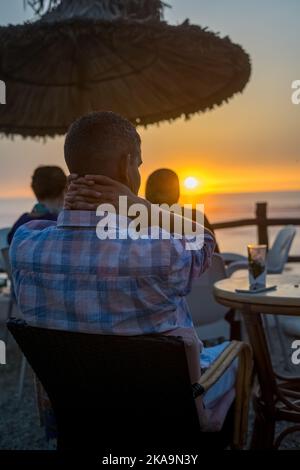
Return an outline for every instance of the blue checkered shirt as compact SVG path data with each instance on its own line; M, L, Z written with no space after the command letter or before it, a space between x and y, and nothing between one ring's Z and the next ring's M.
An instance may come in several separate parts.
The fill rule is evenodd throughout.
M191 289L192 279L201 275L209 266L214 248L214 239L205 232L203 247L197 251L186 250L186 240L175 239L171 235L170 239L114 239L100 240L96 234L96 226L100 219L94 212L82 211L62 211L59 215L57 223L50 221L32 221L20 227L15 234L10 250L14 287L18 304L27 322L31 325L75 331L85 331L93 333L134 335L169 332L181 328L192 328L193 324L185 297Z

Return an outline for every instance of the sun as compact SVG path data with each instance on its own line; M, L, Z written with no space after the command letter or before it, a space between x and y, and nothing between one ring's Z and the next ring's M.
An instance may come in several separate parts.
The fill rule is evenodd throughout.
M184 181L184 185L186 189L192 190L199 186L199 182L195 177L191 176L188 176Z

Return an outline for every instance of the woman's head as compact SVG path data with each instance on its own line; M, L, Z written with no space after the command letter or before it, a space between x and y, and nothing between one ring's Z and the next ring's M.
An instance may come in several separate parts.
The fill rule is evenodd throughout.
M154 204L161 204L165 203L171 205L177 203L180 195L179 179L177 175L173 170L167 169L158 169L151 174L148 178L146 184L146 199L150 202Z

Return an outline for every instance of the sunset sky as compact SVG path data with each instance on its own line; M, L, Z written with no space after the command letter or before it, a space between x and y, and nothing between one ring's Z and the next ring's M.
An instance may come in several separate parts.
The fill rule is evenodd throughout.
M162 166L171 168L178 172L182 182L187 176L194 176L200 181L197 191L212 192L262 191L300 189L300 107L291 104L291 82L300 78L299 41L300 0L166 0L173 8L166 10L166 19L171 23L178 23L189 17L192 23L208 26L212 31L219 31L222 36L229 35L232 40L242 45L251 56L253 68L252 77L243 94L235 97L226 105L204 114L196 115L188 121L180 119L172 123L166 123L140 130L143 142L143 157L144 163L142 171L143 183L150 172ZM0 176L0 197L17 197L30 195L29 184L33 169L40 164L57 164L63 166L63 138L49 139L45 143L17 138L13 141L3 138L0 142L1 171ZM0 0L0 24L17 23L33 17L31 8L23 9L23 0Z

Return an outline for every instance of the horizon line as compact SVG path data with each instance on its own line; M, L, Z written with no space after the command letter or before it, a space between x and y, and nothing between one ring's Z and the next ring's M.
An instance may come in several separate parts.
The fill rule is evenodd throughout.
M285 193L300 192L300 188L295 189L282 189L270 190L248 191L205 191L196 193L194 192L189 194L184 191L180 196L180 198L186 198L190 197L192 199L198 196L214 195L218 196L219 195L224 195L247 194L257 194L280 193ZM34 195L30 196L29 195L21 196L22 195L16 196L0 196L0 200L17 200L24 199L29 200L36 199ZM144 194L141 195L144 196Z

